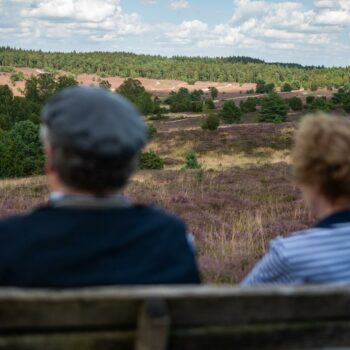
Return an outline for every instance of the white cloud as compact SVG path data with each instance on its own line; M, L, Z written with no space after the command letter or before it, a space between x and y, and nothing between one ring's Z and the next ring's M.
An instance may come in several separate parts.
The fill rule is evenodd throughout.
M208 24L198 20L191 21L185 21L180 24L176 26L168 26L170 27L166 32L166 36L172 41L177 43L186 44L196 41L206 36L209 28Z
M74 1L68 0L45 0L39 2L34 8L26 9L22 11L23 17L50 18L54 18L67 19L90 22L100 22L108 19L111 15L120 14L121 12L121 8L118 1L108 0L100 1L102 0L78 0Z
M177 10L189 8L189 2L186 0L173 0L170 2L170 6L173 10Z

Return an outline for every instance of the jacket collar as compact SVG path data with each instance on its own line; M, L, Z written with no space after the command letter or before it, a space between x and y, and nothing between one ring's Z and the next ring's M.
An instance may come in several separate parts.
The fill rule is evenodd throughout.
M67 195L59 193L53 193L50 195L49 204L50 206L56 208L62 208L93 209L122 208L126 208L131 206L131 205L127 198L121 195L117 195L112 197L102 197L102 198L86 195Z
M349 223L350 225L350 209L346 210L340 211L331 215L320 221L313 227L317 228L333 228L331 227L338 224L342 224Z

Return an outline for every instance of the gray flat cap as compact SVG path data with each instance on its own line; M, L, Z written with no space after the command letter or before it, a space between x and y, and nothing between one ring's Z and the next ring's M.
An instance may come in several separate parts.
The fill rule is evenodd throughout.
M88 87L71 87L63 90L51 98L44 107L42 113L42 121L47 127L49 132L51 143L71 147L78 150L95 153L104 156L120 154L135 154L140 151L147 141L148 137L147 129L137 109L128 100L117 94L109 92L103 89Z

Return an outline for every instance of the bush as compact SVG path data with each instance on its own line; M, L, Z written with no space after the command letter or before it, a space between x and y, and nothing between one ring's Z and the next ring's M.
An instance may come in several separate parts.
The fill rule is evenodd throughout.
M0 72L7 73L12 73L16 72L14 68L13 67L5 66L0 66Z
M107 90L111 90L112 86L108 80L101 80L99 84L99 87Z
M180 112L202 112L203 108L203 103L202 98L205 93L201 90L194 90L191 94L187 88L180 88L178 92L171 92L169 96L163 101L170 106L170 111L175 113Z
M297 97L293 97L287 101L290 107L293 111L299 111L303 110L303 103L301 99Z
M242 113L241 109L238 107L236 105L233 101L226 101L223 106L221 111L220 112L220 116L223 121L227 124L230 124L239 123L241 119Z
M301 86L300 82L298 81L293 81L291 84L293 90L300 90Z
M343 109L346 111L344 112L350 113L350 96L349 96L344 100L343 105Z
M314 99L310 106L310 110L314 112L321 111L325 112L329 112L332 108L331 104L327 102L327 99L323 97L318 97Z
M152 139L157 133L157 128L153 125L155 124L151 123L149 124L148 125L148 129L149 139Z
M261 94L266 93L270 93L274 91L275 87L275 85L271 83L269 84L268 85L265 81L259 80L257 83L256 89L256 93Z
M205 108L207 109L214 110L215 108L215 104L213 100L211 99L206 99L204 103L205 104Z
M200 163L199 165L197 154L193 151L190 151L186 153L185 160L186 160L185 169L200 169L201 167Z
M315 99L315 96L307 96L306 98L306 102L308 105L312 103Z
M245 113L254 112L256 112L258 103L258 99L254 97L248 97L246 101L242 100L240 102L240 106L241 110Z
M203 122L202 126L201 126L203 130L209 130L213 131L217 130L220 124L220 120L216 113L212 113L208 115L207 119Z
M40 174L43 172L44 156L43 157L42 147L39 136L39 126L29 121L23 121L18 123L8 132L2 132L0 144L0 177L5 178L22 177Z
M318 86L317 83L313 82L312 84L311 82L310 89L312 91L317 91L318 90Z
M209 91L212 98L214 101L218 96L219 92L217 88L215 87L209 87Z
M25 77L23 73L21 72L14 72L16 73L12 73L10 78L12 83L14 84L14 83L18 81L22 81L25 80Z
M274 93L270 93L268 96L262 99L260 115L259 122L264 122L281 123L286 121L289 108L287 104L278 94Z
M160 170L164 168L164 161L158 154L153 151L147 151L149 152L144 152L140 154L139 161L139 168L143 170Z
M293 89L291 84L287 83L286 83L282 86L281 91L284 92L291 92Z

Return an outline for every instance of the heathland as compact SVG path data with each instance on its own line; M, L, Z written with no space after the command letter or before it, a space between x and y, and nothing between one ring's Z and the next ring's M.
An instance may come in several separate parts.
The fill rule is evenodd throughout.
M290 159L294 131L299 120L309 113L330 112L347 117L350 110L349 68L304 67L296 65L268 64L262 61L246 58L167 58L119 53L66 54L0 49L0 178L0 213L2 217L27 211L47 201L48 191L42 172L43 161L38 134L40 108L48 97L63 87L80 84L100 86L123 94L138 106L149 126L150 142L140 159L140 169L124 192L136 202L159 205L180 215L196 238L201 268L206 282L238 282L265 251L271 238L308 227L314 219L305 207L293 182Z

